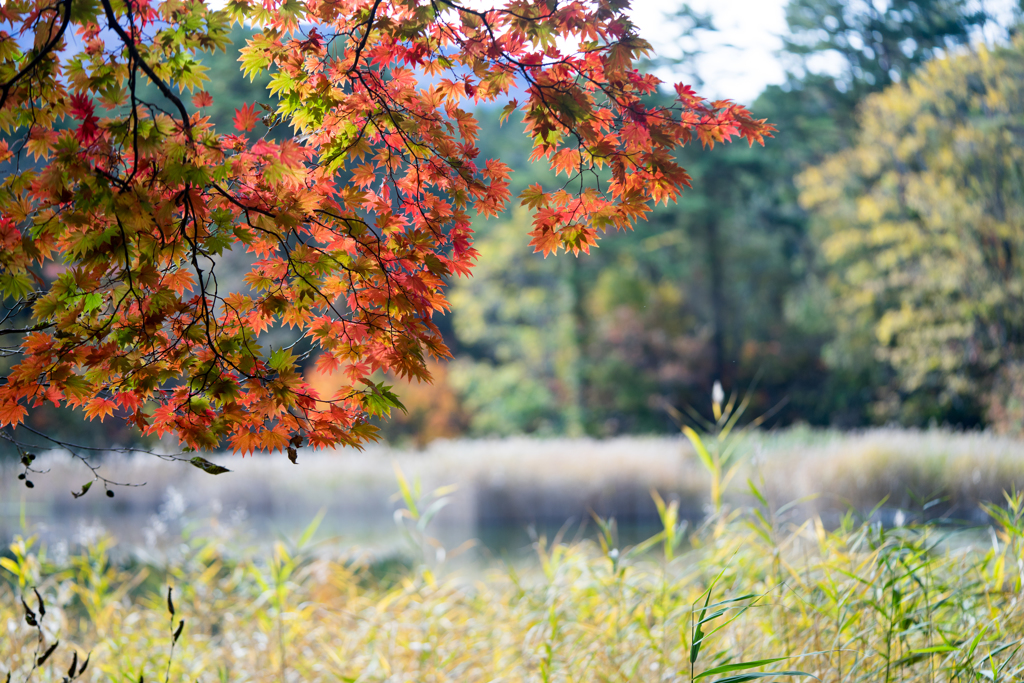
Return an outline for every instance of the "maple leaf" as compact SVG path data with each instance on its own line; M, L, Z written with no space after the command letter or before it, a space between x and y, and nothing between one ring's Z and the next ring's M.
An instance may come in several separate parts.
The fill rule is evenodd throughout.
M98 417L102 423L106 416L112 416L117 405L114 401L107 399L98 397L89 401L84 408L87 419L92 420Z
M527 187L520 195L523 205L529 208L534 209L547 205L548 201L548 197L541 185L538 183Z
M235 110L236 112L233 121L235 129L242 132L253 131L258 120L255 104L249 103Z
M519 104L517 100L514 99L506 105L503 109L499 119L499 124L504 124L515 111L519 108Z
M213 98L207 91L197 91L192 98L192 102L195 107L200 108L211 106L213 103Z
M0 426L11 425L17 425L21 423L27 414L27 410L23 405L12 400L0 400Z
M73 117L82 121L76 133L76 137L84 144L90 143L96 136L98 131L97 120L94 113L94 106L90 98L85 93L74 93L70 99L70 112Z
M75 118L82 120L90 118L94 116L94 106L89 96L84 93L76 93L70 96L70 102L69 113Z
M276 430L263 431L258 437L257 442L259 450L272 451L280 451L286 449L290 441L290 437Z
M358 187L365 187L372 183L376 178L376 173L374 167L370 164L366 163L357 167L352 174L353 183Z
M675 90L680 101L689 106L693 106L699 103L700 99L694 90L691 86L680 83L675 85Z
M143 398L136 393L128 391L130 392L120 392L114 395L114 401L118 407L132 411L137 410L143 403Z
M579 151L571 148L564 148L555 153L552 158L551 163L552 169L559 173L563 172L567 175L571 176L573 172L580 169L582 161L581 156Z

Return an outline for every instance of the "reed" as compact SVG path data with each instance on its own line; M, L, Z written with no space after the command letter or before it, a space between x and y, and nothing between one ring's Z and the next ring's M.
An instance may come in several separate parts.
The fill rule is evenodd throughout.
M992 526L967 531L924 524L887 528L849 513L832 529L815 517L801 521L758 486L750 485L751 507L724 509L693 529L679 519L677 501L655 498L664 530L636 547L621 547L613 521L598 518L596 539L537 538L532 558L453 567L421 522L445 492L422 495L407 481L402 490L407 512L396 516L411 541L408 570L383 574L373 557L339 556L311 542L312 530L294 543L280 542L265 555L251 556L218 538L184 537L177 561L164 566L115 559L113 540L107 538L59 562L30 537L16 539L2 559L0 590L0 675L15 682L64 680L71 660L91 662L79 681L430 681L602 681L745 681L760 677L811 675L822 681L1012 681L1024 671L1022 601L1024 573L1024 497L1014 493L987 509ZM59 640L60 646L40 665L39 656ZM173 586L174 612L169 618L168 586ZM37 624L25 620L30 607Z

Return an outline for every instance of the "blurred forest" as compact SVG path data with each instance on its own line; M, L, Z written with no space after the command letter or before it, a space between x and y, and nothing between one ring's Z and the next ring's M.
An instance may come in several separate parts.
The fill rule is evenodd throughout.
M541 259L526 246L529 216L518 209L478 227L479 262L473 278L453 284L449 337L455 357L432 388L405 387L409 412L385 428L390 438L527 433L601 436L676 430L665 405L705 408L715 380L728 392L754 392L750 417L778 408L772 424L803 423L844 428L893 423L914 426L936 424L1019 433L1024 415L1024 363L1020 346L1024 323L1021 136L1024 43L1016 38L1018 17L1001 27L975 3L958 0L892 0L885 4L826 0L791 0L782 56L790 71L784 85L767 87L752 105L753 112L778 126L778 134L762 149L731 145L709 153L696 147L683 150L683 163L693 176L693 187L677 205L659 207L635 233L607 235L589 256ZM497 112L480 111L482 156L498 156L513 168L514 193L533 182L556 183L539 165L531 165L517 135L502 134ZM713 20L684 6L674 17L683 61L694 56ZM993 45L980 42L982 34L1003 36Z
M1019 433L1024 421L1024 40L1016 35L1021 13L1002 25L968 0L890 0L886 4L838 0L790 0L782 57L789 71L786 83L765 88L750 109L779 128L765 148L730 145L707 152L695 146L680 153L694 184L677 205L659 207L634 233L606 235L590 255L541 258L528 248L529 214L517 208L477 225L479 257L474 276L451 283L452 312L439 320L455 359L433 365L433 385L394 383L408 410L382 426L384 438L422 444L439 437L518 434L591 436L675 431L666 406L704 406L716 380L729 392L752 393L751 417L776 409L772 424L803 423L844 428L892 423L914 426L937 424ZM479 109L481 157L498 157L511 167L513 196L531 183L557 184L550 172L528 160L529 150L516 119L499 126L499 110ZM237 71L237 49L208 57L214 105L205 110L224 131L244 101L270 102L264 83L251 83ZM84 444L128 444L134 437L50 411L31 414L30 425ZM685 6L671 19L679 28L681 64L654 58L650 67L684 67L714 23ZM332 378L310 377L326 389ZM247 35L237 28L237 47Z

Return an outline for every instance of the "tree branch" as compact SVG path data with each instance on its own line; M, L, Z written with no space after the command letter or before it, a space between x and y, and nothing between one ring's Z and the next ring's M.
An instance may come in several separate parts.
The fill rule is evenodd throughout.
M143 59L131 37L123 29L118 22L109 0L101 0L109 26L121 39L129 53L150 80L156 85L163 95L175 105L181 115L183 129L191 142L192 134L189 114L179 97L156 74L148 63Z

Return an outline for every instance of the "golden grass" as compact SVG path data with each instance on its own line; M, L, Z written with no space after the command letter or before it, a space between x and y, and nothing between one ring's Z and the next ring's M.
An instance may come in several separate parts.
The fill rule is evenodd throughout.
M217 539L189 538L172 567L115 564L107 540L57 566L28 541L17 541L3 563L7 583L0 583L0 673L12 670L17 683L29 676L41 632L45 647L59 638L62 644L31 680L58 681L66 672L74 649L92 659L81 680L102 681L329 681L491 682L498 681L663 681L728 679L730 672L699 678L708 669L773 657L814 653L754 670L800 669L826 681L1011 681L1021 672L1024 511L1019 497L992 513L999 517L992 533L955 534L928 526L888 529L848 518L832 532L816 520L786 524L784 511L766 502L715 517L690 534L677 520L675 505L661 506L665 530L642 548L618 548L613 527L604 524L598 541L538 540L534 563L453 572L441 563L425 530L430 502L406 497L406 532L413 547L426 552L410 571L383 576L375 565L314 553L303 538L291 548L279 542L268 555L247 558ZM699 655L691 662L695 618L702 604L736 598L729 611L705 624ZM36 611L35 586L47 605L39 631L26 624L22 597ZM171 658L172 633L181 618L187 622ZM174 586L175 615L168 614L166 585Z

